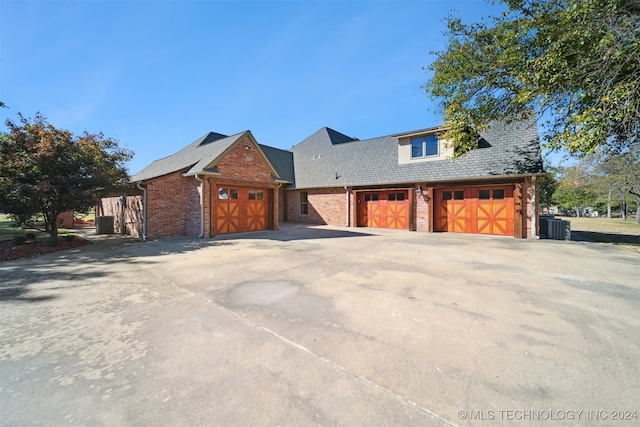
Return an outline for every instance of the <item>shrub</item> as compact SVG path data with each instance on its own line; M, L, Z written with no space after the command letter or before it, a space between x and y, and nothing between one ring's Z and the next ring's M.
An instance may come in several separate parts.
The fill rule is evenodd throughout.
M76 235L70 234L63 236L64 241L69 242L73 241L75 239Z
M30 231L25 233L25 237L26 239L30 239L32 240L36 238L36 233L32 231Z

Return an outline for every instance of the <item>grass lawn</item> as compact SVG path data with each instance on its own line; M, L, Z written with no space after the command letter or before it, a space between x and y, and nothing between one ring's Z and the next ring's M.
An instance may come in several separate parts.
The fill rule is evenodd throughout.
M23 229L18 227L14 227L13 223L6 214L0 214L0 242L10 240L18 236L24 236L26 232L34 232L37 239L50 237L48 233L36 230L30 229ZM75 234L66 229L59 229L58 232L60 237L63 237L67 235L75 235Z
M635 218L628 219L624 221L620 218L616 218L608 219L604 217L585 218L567 217L561 219L569 220L571 224L571 231L575 232L588 239L599 242L611 243L640 254L640 225L635 224Z
M91 242L66 229L59 229L59 234L58 244L55 246L51 246L48 241L49 234L44 232L31 229L23 229L14 227L13 223L8 216L0 214L0 262L35 256L56 251L74 248L90 244ZM27 233L32 234L28 236Z
M76 212L76 222L88 222L95 221L95 213L92 211L88 213L83 215L78 215Z

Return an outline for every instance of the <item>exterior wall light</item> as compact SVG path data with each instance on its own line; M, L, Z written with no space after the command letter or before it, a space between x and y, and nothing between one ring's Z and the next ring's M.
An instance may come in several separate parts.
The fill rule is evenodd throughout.
M417 197L421 197L423 193L422 189L420 185L418 185L416 189L416 193Z

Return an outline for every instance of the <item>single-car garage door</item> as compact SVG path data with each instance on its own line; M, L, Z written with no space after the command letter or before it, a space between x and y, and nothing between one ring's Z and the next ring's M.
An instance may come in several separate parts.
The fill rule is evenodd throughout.
M213 223L215 226L215 234L223 234L250 231L263 230L268 229L269 211L269 189L259 188L252 188L225 186L219 186L217 189L217 200L215 200L215 215Z
M514 209L513 186L487 186L488 187L452 188L436 189L434 193L435 204L434 213L434 227L435 231L489 234L510 236L514 236Z
M408 190L397 190L369 191L358 193L357 201L358 207L358 226L367 227L389 228L402 229L409 229L409 209Z

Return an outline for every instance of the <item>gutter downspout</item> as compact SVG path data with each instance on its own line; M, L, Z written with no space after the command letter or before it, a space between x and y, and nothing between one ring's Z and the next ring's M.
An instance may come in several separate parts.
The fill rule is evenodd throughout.
M286 221L286 213L287 207L286 196L286 192L284 189L282 192L282 200L279 199L281 194L280 190L284 184L280 181L276 190L276 194L274 195L272 204L274 203L276 198L278 200L278 204L271 209L276 212L276 214L272 222L272 227L275 231L280 229L280 214L281 216L280 208L281 204L284 208L282 214L283 221ZM273 227L277 223L279 227Z
M142 240L145 241L147 240L147 189L141 186L141 182L137 182L136 184L137 188L138 188L143 191L143 218L142 229L143 227L142 234Z
M125 213L126 203L126 196L120 196L119 199L120 210L119 215L120 230L120 234L125 235L126 235Z
M200 233L199 238L203 238L204 236L204 182L202 178L201 179L197 173L196 175L194 175L195 179L201 183L199 192L200 198Z
M346 197L346 208L345 212L346 212L345 222L346 222L345 226L348 227L350 226L350 219L351 215L350 208L350 193L349 188L348 186L344 186Z
M537 234L537 225L536 227L537 219L537 209L536 186L536 181L537 175L532 175L531 188L532 193L531 200L531 205L532 227L531 225L532 238L536 239L540 237Z

